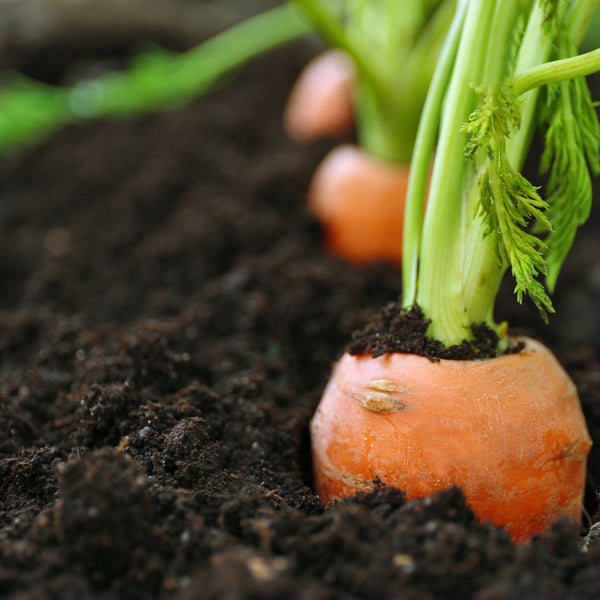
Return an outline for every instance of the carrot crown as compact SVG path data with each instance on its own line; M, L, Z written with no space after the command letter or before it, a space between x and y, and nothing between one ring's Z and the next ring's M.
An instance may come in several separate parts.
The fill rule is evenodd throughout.
M591 175L600 172L600 129L584 76L600 69L600 49L579 56L576 52L600 0L460 0L442 51L422 114L413 157L404 233L403 275L404 307L418 303L432 322L428 334L450 345L471 337L470 325L485 322L505 338L505 328L493 322L494 301L503 275L511 269L519 302L527 294L545 316L554 310L549 296L577 229L588 217L591 203ZM544 141L540 170L549 176L544 196L520 173L537 125ZM431 183L424 211L430 167Z
M288 0L300 8L316 30L329 45L339 48L349 55L355 65L358 77L355 96L358 136L362 147L369 153L382 159L406 163L410 160L419 117L445 34L451 22L457 0L412 0L406 3L395 0Z

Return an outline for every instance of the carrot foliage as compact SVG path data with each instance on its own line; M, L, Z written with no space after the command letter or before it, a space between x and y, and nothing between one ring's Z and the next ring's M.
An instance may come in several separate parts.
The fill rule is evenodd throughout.
M532 220L544 231L552 230L546 214L549 204L541 198L536 187L511 165L506 152L506 140L520 125L520 116L518 100L511 91L501 86L489 91L479 91L483 96L482 102L473 113L464 129L471 137L466 146L466 155L471 156L480 148L485 151L486 159L478 179L479 199L476 217L481 218L485 224L485 235L494 235L500 263L510 263L516 282L515 291L520 302L527 291L540 309L552 311L552 304L542 285L536 278L540 273L546 275L547 269L543 254L547 246L537 237L525 229Z
M547 248L545 256L549 271L547 282L550 291L554 289L561 266L573 242L577 228L586 221L590 213L592 198L592 176L600 175L600 128L592 100L584 77L548 85L542 113L545 130L545 147L541 158L540 171L548 176L547 192L548 196L548 218L552 229L546 240ZM571 56L575 51L571 44L565 44L566 52Z
M360 145L374 156L393 161L408 162L412 152L419 116L445 34L451 22L457 0L412 0L408 2L393 0L288 0L303 11L315 29L329 45L339 48L351 57L358 75L355 102L357 109L357 127Z
M146 49L133 57L129 69L122 71L108 72L96 79L80 81L72 86L50 86L17 74L5 74L0 90L0 151L38 142L66 124L94 119L128 116L176 108L212 90L250 60L264 53L308 34L312 29L293 6L285 4L248 19L220 33L186 52L176 54L160 48Z
M577 228L589 217L591 199L591 177L600 172L600 127L584 76L600 70L600 49L579 55L576 49L600 4L599 0L464 0L459 3L451 30L455 37L443 53L438 68L440 85L431 87L419 133L414 159L405 226L404 279L405 307L417 302L432 321L431 334L450 345L468 337L471 323L483 321L501 334L504 330L493 321L494 300L505 271L512 271L518 301L528 294L543 315L554 311L549 294L554 290L560 268L572 244ZM536 126L544 142L540 171L549 177L544 190L532 184L521 172ZM432 180L426 213L422 218L425 166L433 161Z

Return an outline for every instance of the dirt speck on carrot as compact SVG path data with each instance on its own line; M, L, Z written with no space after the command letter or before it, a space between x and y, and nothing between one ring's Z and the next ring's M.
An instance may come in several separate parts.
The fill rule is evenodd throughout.
M395 382L384 379L374 379L374 380L359 382L352 382L346 391L346 393L353 397L366 409L379 414L404 410L409 410L410 406L397 396L405 394L411 394L408 390L396 384Z

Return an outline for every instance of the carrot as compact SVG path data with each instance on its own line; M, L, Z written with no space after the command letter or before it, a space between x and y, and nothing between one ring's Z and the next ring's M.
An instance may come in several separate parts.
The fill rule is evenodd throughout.
M446 346L475 344L475 323L495 332L498 340L489 359L432 362L421 356L391 352L377 357L344 355L336 366L311 425L315 486L324 503L367 488L376 477L403 489L410 499L453 485L460 486L477 517L506 527L517 542L546 529L557 517L581 517L587 458L591 444L574 385L548 349L528 338L521 353L503 354L509 344L507 325L494 322L495 301L503 277L510 268L519 302L528 295L544 318L554 310L550 296L577 229L590 215L592 175L600 173L600 125L583 76L600 70L600 49L577 56L577 47L599 5L598 0L550 3L545 0L459 0L423 109L413 155L404 218L402 264L402 311L419 307L429 324L425 335ZM536 125L545 144L540 166L548 173L547 198L521 174ZM540 87L551 90L541 97Z
M316 489L321 499L327 502L370 489L375 478L406 491L410 500L453 485L461 486L468 502L481 520L504 526L517 542L544 530L559 516L581 517L587 458L591 443L574 384L548 349L532 339L524 339L525 347L521 352L487 360L430 362L427 358L409 354L391 353L379 357L343 355L335 369L311 424Z
M404 205L408 181L409 167L405 164L388 162L376 159L357 146L348 144L337 147L328 154L315 172L309 188L308 197L309 210L317 217L324 227L327 245L330 251L343 257L351 263L357 265L380 260L388 260L400 265L402 252L402 236Z
M352 100L355 72L352 62L346 54L338 50L329 50L314 58L306 65L293 87L286 104L283 116L284 129L290 139L298 143L308 142L323 137L341 137L351 132L354 125L354 110Z

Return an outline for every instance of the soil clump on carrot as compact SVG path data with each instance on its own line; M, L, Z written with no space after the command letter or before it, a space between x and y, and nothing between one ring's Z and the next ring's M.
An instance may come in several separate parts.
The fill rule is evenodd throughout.
M480 358L492 358L497 355L496 350L498 339L497 333L485 324L472 324L474 340L470 341L465 340L460 344L447 347L440 341L427 337L426 333L430 323L419 306L415 306L408 310L402 308L400 300L388 302L366 326L354 332L346 351L353 355L370 354L375 358L384 354L394 352L409 353L427 357L431 360L449 359L454 360L472 360ZM522 349L522 344L517 342L509 346L506 353L514 353Z
M307 427L335 359L341 354L353 331L363 328L386 302L400 293L400 275L391 264L354 269L324 252L320 227L306 212L305 195L310 176L330 145L299 149L287 142L279 120L287 93L309 53L304 45L254 63L234 85L185 109L131 121L71 127L39 147L0 162L0 594L3 598L160 599L227 598L364 598L594 598L600 588L600 545L592 541L586 554L579 551L580 533L571 521L559 522L548 535L517 548L506 532L476 521L458 488L408 503L401 491L385 487L324 509L311 487ZM596 491L600 476L600 329L597 314L600 213L597 204L568 261L556 295L557 315L546 328L530 306L517 307L508 288L499 301L500 316L547 342L577 383L593 440L586 510L598 521Z

